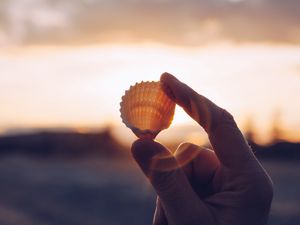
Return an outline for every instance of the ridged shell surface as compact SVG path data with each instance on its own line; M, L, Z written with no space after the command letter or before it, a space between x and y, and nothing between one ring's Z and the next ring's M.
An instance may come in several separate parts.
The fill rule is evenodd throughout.
M128 90L125 93L120 104L121 108L120 107L121 116L123 123L133 131L137 137L142 138L150 138L154 139L160 131L169 127L173 119L175 107L175 103L163 92L160 82L153 82L145 82L137 83Z

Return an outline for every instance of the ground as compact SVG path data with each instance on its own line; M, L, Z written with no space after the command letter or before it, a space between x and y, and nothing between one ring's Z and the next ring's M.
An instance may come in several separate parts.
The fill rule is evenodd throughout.
M38 159L15 155L0 158L0 225L7 225L122 225L132 225L151 224L154 207L155 194L140 171L132 161L101 159L85 159L68 161L56 159ZM262 163L273 179L275 192L269 223L271 225L300 225L300 171L298 162L264 160Z

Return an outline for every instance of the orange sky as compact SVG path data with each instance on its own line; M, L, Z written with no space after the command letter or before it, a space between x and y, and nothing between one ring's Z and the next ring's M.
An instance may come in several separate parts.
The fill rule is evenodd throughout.
M167 71L176 75L196 90L230 111L235 116L241 127L251 118L259 140L268 140L274 114L280 111L280 125L285 136L291 140L300 140L300 104L296 103L300 96L300 29L298 25L300 4L296 1L265 0L261 1L239 0L241 1L216 0L214 5L210 0L198 1L148 1L144 0L78 1L60 0L53 4L49 0L0 1L0 132L5 133L15 130L40 127L57 127L96 128L111 124L122 129L117 132L130 132L121 123L119 116L119 101L124 92L131 85L142 80L158 80L161 73ZM180 126L196 126L183 112L177 112L174 123L170 131L173 135ZM199 136L193 127L192 132L183 136L191 138Z
M258 132L265 137L271 125L273 112L280 110L281 114L282 126L296 138L299 137L299 123L300 105L292 100L300 98L300 80L298 62L300 55L300 48L285 46L247 45L239 46L227 44L222 44L198 48L178 48L155 44L145 44L141 45L110 45L90 46L78 48L25 48L21 50L8 50L0 54L0 66L6 75L0 77L1 95L0 99L2 108L0 115L2 129L29 127L96 127L112 123L120 126L119 111L119 101L124 92L131 85L142 80L158 80L161 73L167 71L173 73L200 93L208 97L233 113L242 126L246 119L251 117ZM182 112L175 117L175 124L192 123Z

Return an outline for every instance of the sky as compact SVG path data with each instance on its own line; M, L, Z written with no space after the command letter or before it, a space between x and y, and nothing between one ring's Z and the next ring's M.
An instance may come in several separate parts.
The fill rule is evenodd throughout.
M154 0L89 0L84 1L62 0L1 0L0 8L0 133L7 133L32 128L46 128L69 127L81 130L106 126L118 127L118 133L130 132L121 123L119 116L119 104L121 97L129 86L143 80L158 80L161 73L168 71L195 89L232 113L243 129L250 119L260 141L267 140L275 118L283 132L284 138L294 141L300 141L300 105L297 100L300 96L300 13L300 2L296 0ZM168 131L164 131L161 136L175 135L179 129L184 130L184 139L201 136L194 122L179 109L175 113L174 123ZM191 132L186 132L185 126L189 126Z
M296 0L176 0L85 0L78 1L70 0L1 0L0 5L0 43L45 44L53 43L62 45L113 42L137 42L150 41L175 45L203 45L220 39L238 42L262 42L287 44L300 44L299 19L300 2Z

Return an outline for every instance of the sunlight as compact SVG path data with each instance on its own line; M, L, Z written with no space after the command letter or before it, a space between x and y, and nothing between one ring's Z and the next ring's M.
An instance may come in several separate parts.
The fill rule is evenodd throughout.
M189 116L181 107L177 105L175 111L174 120L173 118L172 125L177 126L175 125L190 124L192 123L192 119Z
M286 46L249 45L237 46L229 44L223 44L198 48L181 48L148 43L132 45L109 45L78 47L63 47L59 48L43 47L25 47L21 49L6 49L0 53L0 66L6 75L0 77L1 98L2 110L0 116L1 123L8 127L12 124L16 127L31 127L37 124L45 127L58 125L75 127L93 127L105 124L109 121L113 124L120 124L119 105L122 96L129 87L137 82L152 80L157 81L162 73L166 71L172 73L195 90L231 112L239 122L243 122L245 115L255 117L254 121L258 124L258 133L264 137L270 123L269 118L275 108L281 107L283 112L283 124L299 124L298 116L300 112L298 104L290 104L289 100L296 96L300 97L298 89L300 82L298 67L300 54L299 48ZM173 122L174 126L185 124L194 124L193 120L178 106Z

